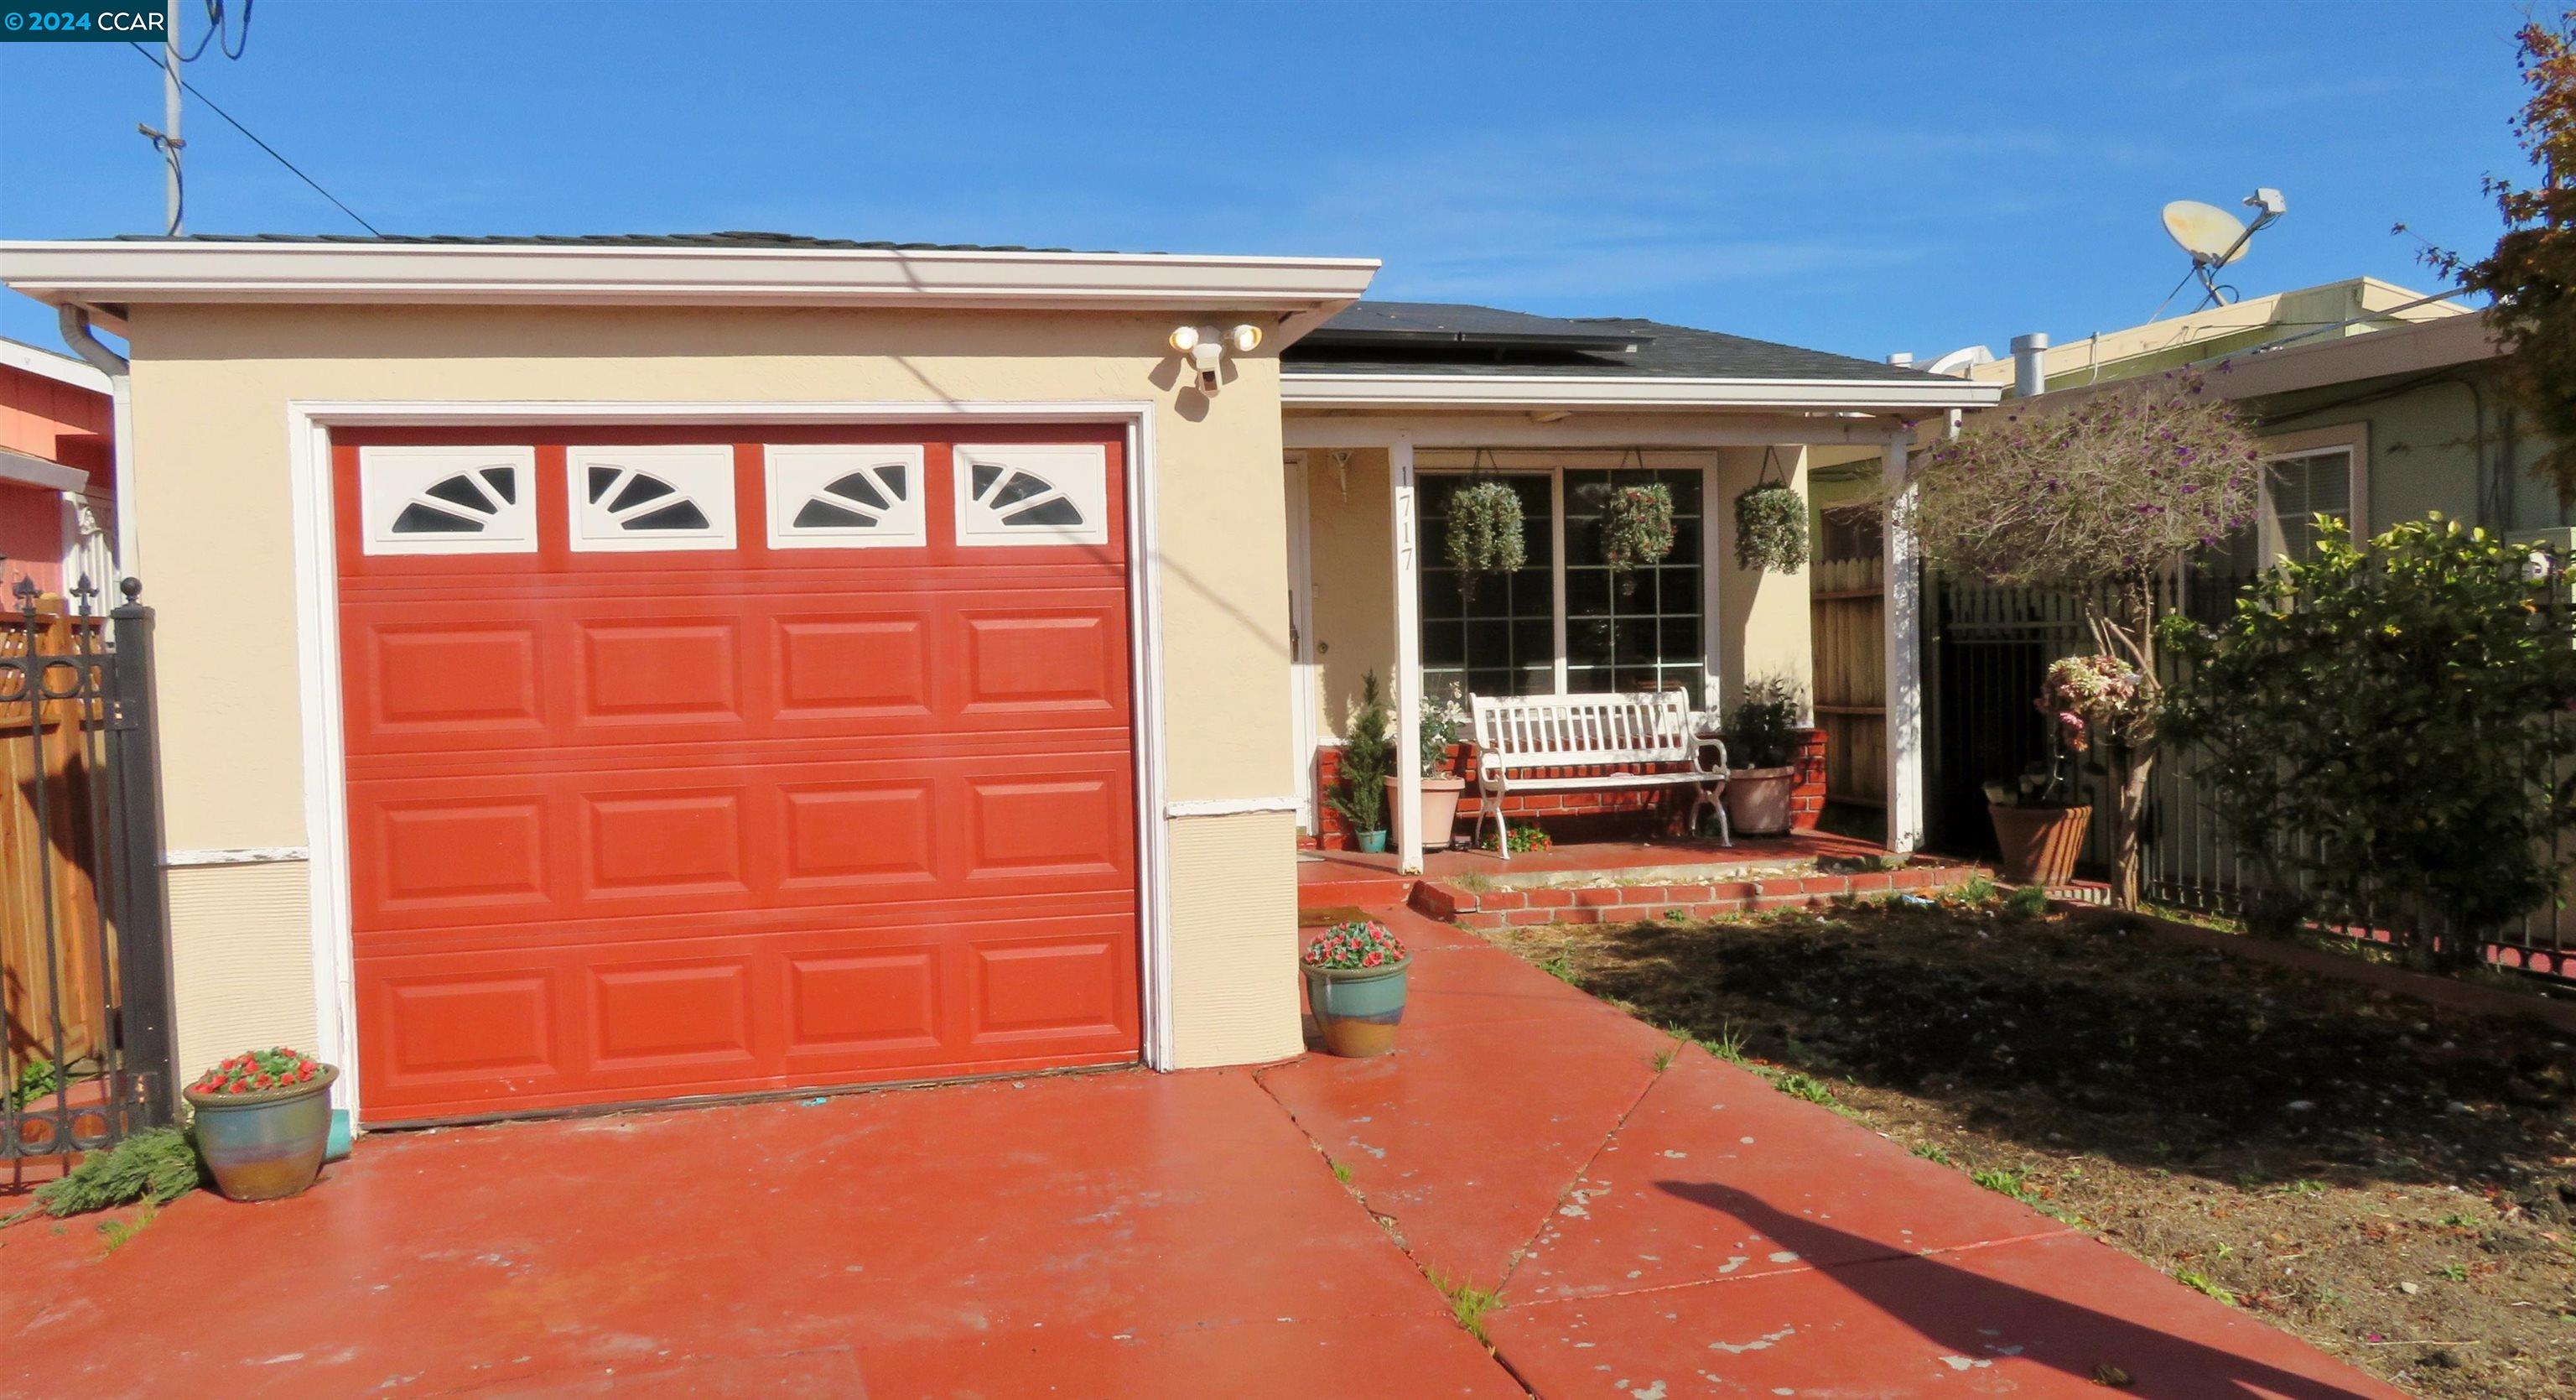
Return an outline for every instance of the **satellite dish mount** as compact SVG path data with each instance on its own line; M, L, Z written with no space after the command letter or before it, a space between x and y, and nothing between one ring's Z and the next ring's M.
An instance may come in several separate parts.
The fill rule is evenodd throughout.
M2180 200L2165 205L2161 218L2170 237L2192 257L2193 273L2204 287L2205 299L2196 310L2230 303L2239 298L2237 289L2218 280L2219 271L2242 256L2252 237L2278 220L2287 210L2286 200L2278 189L2263 186L2241 202L2257 212L2250 225L2225 209L2198 201Z

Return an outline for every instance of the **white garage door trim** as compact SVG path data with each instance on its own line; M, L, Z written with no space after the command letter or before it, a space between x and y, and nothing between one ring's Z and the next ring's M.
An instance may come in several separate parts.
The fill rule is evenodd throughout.
M333 1092L335 1106L357 1113L360 1105L339 638L337 557L331 443L334 428L871 424L889 421L968 420L992 424L1115 423L1127 430L1130 612L1140 888L1143 1041L1145 1063L1158 1070L1173 1069L1169 865L1160 555L1156 517L1155 405L1147 401L1065 402L570 402L292 401L287 407L298 613L304 805L309 842L308 884L318 1055L343 1068Z

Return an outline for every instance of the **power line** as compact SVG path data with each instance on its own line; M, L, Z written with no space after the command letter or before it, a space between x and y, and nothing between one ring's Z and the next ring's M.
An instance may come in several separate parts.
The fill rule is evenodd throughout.
M371 234L380 237L384 236L379 230L210 98L182 76L179 80L183 88L263 151ZM142 45L129 41L129 46L150 64L166 74L170 71L163 62Z

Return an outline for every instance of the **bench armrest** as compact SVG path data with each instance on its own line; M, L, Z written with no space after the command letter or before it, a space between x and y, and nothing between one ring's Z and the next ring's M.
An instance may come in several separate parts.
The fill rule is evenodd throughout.
M1729 757L1723 740L1715 736L1701 736L1694 739L1691 750L1691 761L1694 772L1711 779L1722 779L1731 776Z

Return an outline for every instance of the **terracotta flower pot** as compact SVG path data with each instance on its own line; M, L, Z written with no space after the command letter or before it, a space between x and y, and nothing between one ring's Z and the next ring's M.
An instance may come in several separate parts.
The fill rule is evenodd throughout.
M1422 843L1426 850L1443 850L1451 844L1457 812L1466 780L1458 777L1426 777L1421 780L1420 827ZM1386 780L1388 809L1392 813L1400 800L1399 781L1391 777Z
M1358 969L1336 969L1302 965L1309 1005L1328 1052L1340 1056L1362 1059L1392 1051L1406 1000L1408 957L1387 966Z
M208 1094L190 1088L185 1095L193 1110L198 1148L224 1197L237 1201L266 1201L296 1195L314 1183L328 1147L332 1123L329 1090L340 1071L326 1066L308 1083L242 1094Z
M1990 805L1990 814L2000 850L1999 873L2008 884L2055 886L2069 883L2092 814L2089 805L2069 807L2008 807Z
M1734 835L1780 835L1789 833L1792 827L1791 800L1797 782L1797 770L1793 765L1773 768L1738 768L1732 772L1720 794Z

